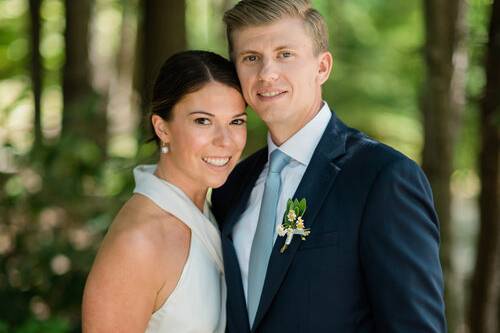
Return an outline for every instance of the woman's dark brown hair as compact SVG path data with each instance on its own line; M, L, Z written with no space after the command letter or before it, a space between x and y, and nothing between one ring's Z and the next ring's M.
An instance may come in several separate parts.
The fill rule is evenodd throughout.
M151 108L151 116L158 115L163 119L167 121L172 118L172 109L185 95L192 93L200 89L206 84L210 82L218 82L224 84L237 90L241 93L241 89L234 65L230 61L219 55L212 52L204 51L186 51L177 53L168 58L162 66L157 77L153 90ZM152 132L154 136L151 140L155 140L159 144L159 139L152 127Z

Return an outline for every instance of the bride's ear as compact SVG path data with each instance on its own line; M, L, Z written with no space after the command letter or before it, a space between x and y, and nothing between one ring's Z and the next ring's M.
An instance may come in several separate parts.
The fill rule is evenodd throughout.
M167 125L165 120L163 119L158 115L155 114L151 116L151 121L156 134L160 139L161 141L165 143L169 143L170 139L170 137L167 130Z

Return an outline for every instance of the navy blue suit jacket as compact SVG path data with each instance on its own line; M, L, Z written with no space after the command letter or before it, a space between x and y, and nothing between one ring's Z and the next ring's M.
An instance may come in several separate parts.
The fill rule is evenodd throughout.
M433 203L431 190L425 175L415 163L400 153L343 124L333 113L331 119L317 147L294 196L299 199L306 198L308 206L304 216L305 226L311 229L311 233L304 242L296 236L285 253L279 253L285 237L278 238L273 249L254 326L250 331L239 266L232 240L232 229L245 209L254 184L267 161L267 148L260 150L237 165L225 185L212 193L212 210L220 224L228 294L227 309L227 333L261 332L315 332L359 333L363 332L438 333L446 331L443 295L443 280L439 257L439 226Z

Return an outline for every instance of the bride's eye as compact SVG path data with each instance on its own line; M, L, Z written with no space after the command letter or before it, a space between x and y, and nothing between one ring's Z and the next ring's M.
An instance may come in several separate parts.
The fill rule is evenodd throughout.
M210 125L211 123L210 119L206 118L197 118L193 121L197 124L200 125Z
M237 119L234 119L231 123L231 124L236 125L244 125L246 122L246 120L241 118Z

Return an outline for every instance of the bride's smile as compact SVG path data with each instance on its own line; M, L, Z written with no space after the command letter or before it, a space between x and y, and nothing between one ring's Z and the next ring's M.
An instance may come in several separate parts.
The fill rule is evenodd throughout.
M203 157L202 160L206 163L212 166L219 167L225 167L228 163L230 161L231 157L230 156L228 157Z

